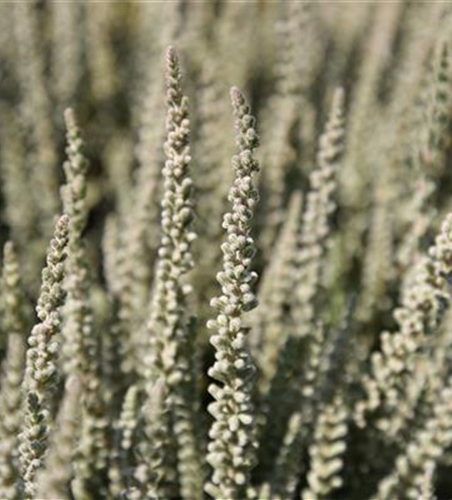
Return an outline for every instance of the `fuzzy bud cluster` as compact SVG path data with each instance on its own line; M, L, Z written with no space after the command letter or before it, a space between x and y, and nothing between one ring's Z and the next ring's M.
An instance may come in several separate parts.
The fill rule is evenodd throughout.
M291 413L300 406L300 398L303 387L309 392L316 377L316 365L306 366L310 361L317 360L322 348L319 341L315 315L318 307L318 291L320 287L324 261L329 243L331 231L330 217L335 208L334 196L336 189L336 173L339 167L344 147L345 132L344 113L344 94L342 89L337 89L333 98L332 107L324 133L320 138L317 167L310 175L310 188L307 194L301 224L292 258L292 295L290 299L290 315L289 334L280 349L275 372L266 395L266 412L270 416L264 433L267 437L263 446L266 451L262 456L271 459L283 437ZM293 379L298 381L288 388L287 381Z
M161 376L151 387L147 387L148 397L144 408L145 416L145 422L144 433L147 438L144 442L141 448L142 461L135 472L135 477L141 486L146 498L155 499L171 497L173 484L176 480L176 471L172 468L167 455L167 450L171 448L170 436L168 430L170 415L166 401L168 397L168 391L164 380Z
M126 374L143 372L143 356L145 341L141 324L146 318L146 312L149 299L149 287L152 277L152 268L149 254L153 256L158 243L159 205L157 201L160 189L163 158L164 153L161 145L165 139L164 100L161 95L163 85L161 79L151 78L143 100L141 122L136 150L136 154L139 164L136 174L130 201L130 207L119 224L121 229L118 239L117 263L114 272L118 278L115 294L119 302L118 316L120 321L120 346L122 362L121 368Z
M66 154L68 159L64 162L63 167L67 182L62 188L62 197L66 212L70 218L71 231L75 231L81 234L85 227L87 212L85 198L86 198L87 184L86 177L88 169L88 162L83 153L83 149L84 145L80 130L75 120L74 114L72 109L68 108L65 112L65 119L67 132L66 136L67 140Z
M302 496L303 500L328 500L331 496L333 491L342 485L340 473L343 467L343 456L346 449L347 423L348 413L344 402L342 396L338 394L333 400L321 410L315 430L314 441L309 450L311 462L311 469L307 476L308 483L308 487L304 492Z
M137 430L140 423L140 388L136 385L132 385L128 389L124 396L121 408L121 412L115 426L116 435L115 444L110 455L110 465L108 473L110 481L109 488L109 493L114 497L118 496L124 491L126 483L130 483L130 476L133 469L133 456L131 452L133 446L136 442Z
M391 500L395 498L402 500L415 500L427 498L422 495L422 491L425 487L425 476L430 473L452 441L452 417L451 409L452 394L451 381L450 377L434 404L432 414L416 432L408 444L405 451L397 457L393 471L380 482L377 493L372 500Z
M315 311L313 302L315 298L320 282L323 258L326 252L328 239L330 232L330 217L336 207L334 196L336 188L336 175L344 148L345 125L344 120L344 94L342 89L337 89L333 99L331 114L324 133L320 139L317 160L318 168L311 173L310 180L310 190L307 195L305 212L303 218L303 224L299 238L299 250L295 263L298 270L296 296L295 320L299 329L298 335L303 336L309 333L309 329L312 323Z
M359 402L357 406L357 419L361 425L364 425L363 417L366 411L374 411L380 408L386 413L396 412L398 404L405 392L407 382L415 367L416 356L425 346L429 336L438 326L450 301L450 289L448 281L452 271L452 215L448 215L442 224L441 231L427 255L420 263L410 285L404 292L401 307L395 310L394 316L399 328L395 333L383 332L381 336L381 351L375 352L371 359L372 374L363 381L368 400Z
M19 268L19 264L14 244L8 240L4 247L4 254L2 279L3 295L3 313L2 326L4 331L9 335L19 334L23 339L24 333L24 304L24 293L22 287L21 278Z
M93 315L90 300L90 289L91 281L83 236L88 212L86 203L88 162L84 153L84 142L72 109L67 109L65 113L67 148L66 147L67 160L64 164L66 182L61 191L64 207L70 218L68 247L67 276L64 285L67 292L67 299L64 309L63 342L63 368L66 374L79 377L82 388L82 427L75 460L76 477L74 481L74 491L85 493L91 487L97 488L101 481L100 477L105 470L108 455L107 446L107 431L108 421L105 415L105 404L101 393L100 366L97 360L99 350L93 327Z
M193 267L191 245L197 236L188 228L193 217L192 184L188 169L190 161L189 136L188 99L182 94L181 83L181 74L176 53L171 47L167 53L167 97L168 111L166 124L167 128L167 138L165 145L166 163L163 171L164 181L164 193L161 205L162 211L161 218L162 236L155 278L155 288L152 302L151 315L148 328L155 333L159 346L155 346L160 363L168 376L170 385L176 384L184 375L177 369L176 357L178 349L176 339L185 336L185 328L183 323L185 319L184 299L190 291L190 287L182 282L182 278Z
M68 500L70 497L68 485L72 476L72 462L79 423L80 406L79 402L81 395L82 386L76 377L71 376L66 380L64 398L58 415L56 420L56 424L50 439L49 451L45 460L45 467L37 473L36 481L38 498L57 498L60 500Z
M282 325L287 326L287 320L286 309L291 300L293 281L293 259L297 241L297 235L300 229L302 208L302 197L300 192L295 192L292 196L287 213L287 219L278 237L275 247L275 254L261 281L258 294L260 306L255 317L251 334L250 343L259 354L257 361L261 372L261 376L258 383L261 388L260 392L267 393L268 386L274 375L280 350L286 337L281 330Z
M161 223L162 235L155 276L155 282L148 325L150 353L145 361L148 392L158 377L162 377L168 393L162 415L169 409L174 422L175 443L183 496L196 497L202 492L199 461L194 429L194 416L191 409L194 405L191 349L194 331L189 327L187 301L191 287L186 281L186 275L193 267L191 246L197 235L190 229L193 216L192 180L189 174L190 154L190 124L188 112L188 99L182 92L182 76L177 53L171 46L166 54L167 80L167 92L166 97L168 110L166 119L167 139L164 145L166 159L163 171L163 198L161 204ZM169 482L168 467L162 466L162 482ZM152 435L155 426L148 421L148 435ZM166 417L161 426L168 426L170 421ZM169 451L166 466L171 460Z
M253 176L260 168L252 153L259 143L254 120L243 95L237 88L232 88L231 95L236 127L238 152L232 160L235 179L227 197L232 206L230 211L224 215L223 226L228 236L222 246L223 258L223 269L216 275L223 294L212 300L211 304L218 312L216 319L209 321L208 326L215 331L210 340L215 349L215 362L208 374L218 382L210 385L209 391L215 400L208 408L215 420L209 432L210 440L207 459L213 468L212 484L208 486L208 493L216 497L231 499L244 498L250 471L254 464L254 413L252 401L252 383L254 368L247 346L247 329L243 322L243 314L256 306L256 297L251 289L258 276L250 269L255 250L251 233L251 221L259 195L253 185Z
M26 498L32 497L34 493L34 480L36 472L42 465L47 445L47 438L49 433L50 419L51 395L56 388L57 374L57 362L60 345L59 338L61 327L61 315L60 311L65 295L62 285L65 268L66 248L68 240L69 217L64 214L57 222L54 234L46 259L47 264L42 273L42 281L41 290L36 310L40 322L33 327L28 342L29 346L26 359L26 366L23 385L26 409L23 431L20 436L21 444L19 450Z
M80 369L85 365L86 351L96 349L92 344L92 312L89 304L88 293L89 278L84 245L82 235L86 225L87 211L86 203L88 162L84 155L84 143L72 109L68 109L64 112L67 131L67 145L66 150L67 160L63 165L67 183L62 187L61 192L65 211L70 218L67 267L68 271L65 286L68 295L66 308L66 321L63 329L65 340L63 347L64 363L65 371L69 373Z
M21 385L25 361L25 343L24 298L20 276L18 260L12 242L7 242L4 247L4 253L2 279L3 327L8 336L6 357L2 364L0 400L0 498L7 500L16 500L20 494L20 487L18 453L18 437L21 427L22 416L21 393Z
M69 218L64 215L58 220L46 259L47 264L42 273L42 285L36 309L37 315L40 321L32 330L28 343L30 347L27 352L27 358L25 378L25 389L36 392L40 397L44 397L47 384L53 385L57 368L55 363L59 347L59 342L57 338L61 325L60 307L63 303L65 294L62 285L64 274L64 262L66 258L66 247L68 240L68 232Z

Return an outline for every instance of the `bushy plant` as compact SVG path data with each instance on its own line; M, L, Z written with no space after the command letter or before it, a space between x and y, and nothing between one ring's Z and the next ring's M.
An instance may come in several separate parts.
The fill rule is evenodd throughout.
M452 249L452 68L450 60L452 9L447 2L333 2L286 1L58 2L29 1L0 4L0 236L3 252L0 287L0 500L446 500L452 497L451 463L452 439Z

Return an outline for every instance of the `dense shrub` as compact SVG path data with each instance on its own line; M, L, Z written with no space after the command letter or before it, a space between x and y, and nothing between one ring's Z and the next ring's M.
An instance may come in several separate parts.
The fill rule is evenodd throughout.
M443 500L452 497L451 464L452 434L452 243L451 164L452 70L450 62L451 8L446 2L357 2L258 1L242 2L181 0L169 2L63 2L25 1L0 4L0 235L3 251L0 296L0 499L9 500L167 500L171 499L264 500Z

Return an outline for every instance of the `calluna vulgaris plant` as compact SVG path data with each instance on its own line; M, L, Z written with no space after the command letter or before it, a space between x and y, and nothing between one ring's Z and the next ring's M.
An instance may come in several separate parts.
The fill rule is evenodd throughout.
M450 500L452 495L452 69L451 56L452 8L449 2L312 2L305 0L126 2L45 2L32 0L0 4L0 243L3 249L0 270L0 500Z

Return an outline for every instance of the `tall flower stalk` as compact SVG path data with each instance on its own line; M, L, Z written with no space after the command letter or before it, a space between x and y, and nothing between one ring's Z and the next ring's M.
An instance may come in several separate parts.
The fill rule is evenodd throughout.
M122 369L126 374L141 373L143 369L142 349L144 344L141 325L146 318L148 297L151 279L151 268L154 263L155 251L158 244L159 200L160 180L164 153L161 147L165 132L164 122L163 83L159 77L156 81L152 78L144 100L136 154L139 164L134 184L130 210L125 214L119 237L118 268L119 289L117 294L119 302L118 314L120 322L121 348L123 361Z
M212 300L211 304L219 312L215 320L210 320L208 326L216 331L210 340L215 349L215 362L208 372L215 381L208 388L215 401L209 405L209 411L215 419L209 433L210 439L207 458L213 469L212 479L205 490L215 498L238 499L246 498L251 469L254 465L256 442L254 434L255 417L252 399L254 366L247 345L248 330L244 324L244 314L256 307L257 303L252 287L258 275L250 269L255 248L251 233L251 221L259 195L253 185L253 177L260 168L254 156L254 151L259 142L250 108L240 90L234 87L231 91L231 98L235 119L238 151L232 160L235 179L229 193L228 199L232 209L224 215L223 224L227 237L222 246L223 256L223 269L216 275L223 294Z
M35 479L36 473L43 464L47 448L48 437L52 421L51 411L52 405L52 397L57 387L58 371L57 362L60 348L61 326L61 308L65 295L62 285L64 276L69 220L68 215L63 215L58 220L46 259L47 264L42 273L42 281L41 290L36 310L39 321L33 328L28 341L29 347L27 351L25 373L22 385L25 411L23 429L20 435L20 443L19 452L22 476L24 483L24 497L28 499L33 498L35 493Z
M166 160L163 172L164 184L161 219L162 235L158 256L150 316L147 329L150 336L150 355L147 361L147 388L153 388L156 380L161 377L169 393L165 403L171 413L162 415L171 417L166 421L168 432L174 436L182 494L189 498L199 498L202 493L202 473L194 424L194 411L197 405L195 393L192 352L193 340L193 331L190 327L187 303L191 288L185 277L193 266L191 246L196 237L190 226L193 216L192 181L189 174L190 154L190 123L188 113L188 98L183 94L181 83L182 77L178 57L174 47L169 47L166 56L167 78L167 139L164 145ZM162 472L162 482L171 482ZM149 438L152 442L152 424L149 428Z
M64 285L67 292L67 299L64 310L65 320L63 327L64 341L63 348L65 373L79 377L82 388L81 394L83 407L81 435L76 456L75 479L73 483L74 494L79 498L88 498L101 488L102 478L106 473L108 454L108 426L99 359L99 343L94 330L92 307L90 301L90 290L91 282L83 234L86 226L87 208L86 203L88 162L83 151L84 143L72 109L66 109L65 118L67 133L67 161L63 164L67 182L61 192L65 211L70 216L67 269L67 277Z
M24 371L26 342L25 335L26 326L24 312L25 299L22 286L17 257L12 242L7 242L4 247L2 282L2 295L3 309L2 326L7 336L7 344L6 357L3 362L0 384L0 498L7 500L19 500L22 494L19 467L18 455L19 435L22 423L21 386Z
M92 325L92 317L88 301L88 271L85 252L85 247L82 236L86 225L87 213L86 203L88 163L83 152L84 143L72 109L68 109L64 112L67 131L67 159L63 166L67 182L61 189L61 195L65 211L70 218L68 250L69 258L67 262L68 274L65 285L68 295L65 311L66 312L64 330L65 343L63 347L64 361L64 368L66 373L73 373L82 368L83 362L82 346L83 336L91 335Z
M428 346L431 333L437 329L451 300L451 293L448 281L452 273L452 214L448 214L442 224L440 233L436 238L428 253L418 265L412 281L403 294L401 306L394 310L394 318L398 326L397 330L392 334L386 331L380 334L381 350L373 353L371 357L371 373L362 380L366 396L357 403L355 417L360 426L366 426L366 416L376 413L378 426L388 433L396 433L397 429L393 426L393 420L397 415L400 402L406 398L408 384L416 369L416 361Z
M68 500L70 497L69 488L70 480L72 476L72 462L75 452L75 443L79 426L79 421L80 407L79 402L82 387L79 380L75 376L70 376L66 382L65 392L60 411L56 419L55 427L50 438L50 444L49 451L46 457L45 466L37 475L37 494L39 498L57 498L60 500Z
M263 395L265 411L269 418L263 430L263 438L261 450L263 463L271 461L282 440L291 414L300 404L300 396L303 386L308 382L306 377L309 372L307 366L319 344L318 331L316 324L319 305L319 291L321 286L325 259L331 240L331 216L336 207L334 195L337 187L336 176L339 169L344 148L345 133L344 114L344 94L342 89L338 88L334 95L329 119L326 125L324 134L320 137L316 169L310 174L310 187L307 197L296 247L293 253L292 266L293 270L292 291L289 332L278 353L278 362L267 393ZM290 380L297 380L297 384L289 384Z

